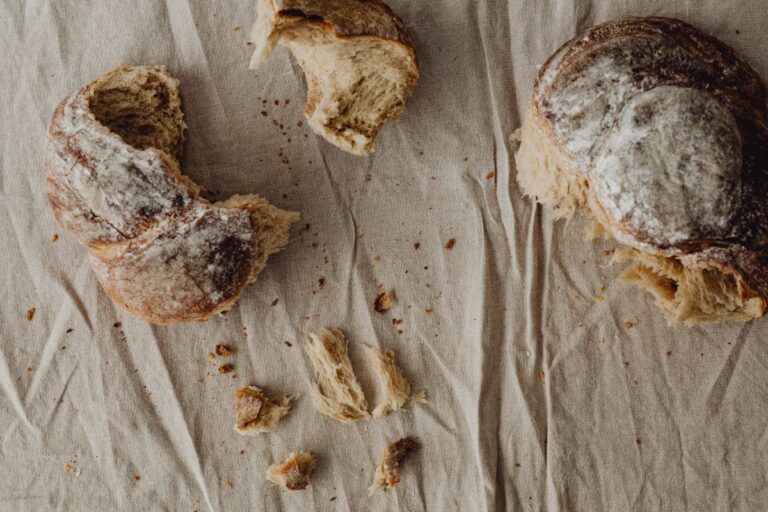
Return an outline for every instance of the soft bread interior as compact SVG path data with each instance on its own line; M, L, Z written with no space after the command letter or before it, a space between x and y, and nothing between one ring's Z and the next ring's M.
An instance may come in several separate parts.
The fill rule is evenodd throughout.
M321 30L312 28L302 28L285 32L286 44L292 51L305 73L308 90L305 110L310 126L332 143L354 154L364 155L372 152L374 140L384 122L396 119L402 114L406 100L415 86L416 78L407 64L409 58L408 51L403 45L372 38L362 38L333 40Z
M680 323L691 325L713 322L737 320L745 321L764 315L764 303L759 297L753 296L747 291L741 278L734 274L711 265L688 261L683 258L669 257L654 255L631 248L623 248L615 253L614 258L618 261L629 261L632 265L622 274L622 279L637 285L653 294L657 303L671 323Z
M262 390L254 386L244 386L236 390L234 403L236 417L235 430L242 435L253 435L272 431L284 416L290 411L292 402L296 397L293 395L283 396L275 400L271 400L263 394Z
M181 110L181 102L178 90L178 82L165 72L164 68L147 66L131 67L122 65L99 79L91 86L90 107L96 118L105 127L121 136L125 142L139 149L155 148L178 160L180 156L184 137L185 126Z
M622 276L622 280L632 283L651 293L670 324L683 324L688 325L735 320L743 321L762 316L765 312L765 301L751 293L741 277L713 263L694 261L689 258L654 254L628 247L617 251L615 261L632 263ZM516 155L517 179L524 193L553 210L558 217L570 218L578 209L602 227L600 233L609 234L611 230L599 223L603 213L598 210L590 191L588 180L584 174L578 173L554 145L547 141L529 113L519 133L520 146Z
M312 453L306 452L294 452L282 463L269 466L266 472L266 479L275 484L280 485L289 490L303 490L309 485L312 473L316 463L316 458Z
M557 218L569 218L579 209L587 203L589 188L586 176L573 170L568 162L538 131L529 115L514 136L519 139L520 145L515 157L517 170L517 180L525 194L552 210Z
M271 2L260 0L259 5L259 16L253 31L256 49L250 67L256 68L268 59L278 41L291 50L305 74L308 89L305 113L312 129L332 143L353 154L366 155L372 152L375 137L384 123L396 119L402 114L406 100L415 88L418 78L418 71L412 50L402 43L372 36L340 37L327 25L295 16L286 17L276 16Z
M251 213L251 218L254 226L257 226L257 232L259 252L250 275L249 282L254 282L259 274L265 267L269 256L280 250L288 243L290 226L300 218L299 213L282 210L270 204L263 198L255 194L236 195L214 204L226 208L241 208L248 209Z
M348 354L348 343L342 332L337 329L322 329L318 335L310 334L310 342L305 344L305 350L315 370L316 381L312 383L311 392L315 408L323 414L340 422L349 424L357 421L369 419L368 404L363 391L357 379Z

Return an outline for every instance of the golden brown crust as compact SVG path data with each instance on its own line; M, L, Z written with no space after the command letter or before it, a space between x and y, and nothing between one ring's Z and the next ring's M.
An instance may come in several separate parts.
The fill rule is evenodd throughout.
M591 174L595 159L594 141L578 111L565 109L563 91L585 77L600 58L613 59L626 68L607 69L616 73L602 80L595 74L596 82L584 82L597 92L611 94L619 88L623 96L613 102L606 100L606 112L593 133L604 139L617 122L619 112L632 97L668 87L699 91L716 99L734 118L741 141L740 191L733 193L735 208L726 229L716 233L664 244L657 243L642 230L633 232L625 222L604 211L604 205L595 199L594 184L587 183L590 209L600 222L613 227L612 231L620 241L652 254L672 256L710 266L737 277L739 292L745 300L761 297L763 314L768 300L768 200L768 116L765 85L755 70L727 45L681 21L667 18L629 18L610 22L593 28L567 42L549 58L538 74L529 111L530 121L561 161L565 162L566 171L586 176L588 182L595 178ZM574 140L574 129L582 129L583 139Z
M379 0L333 0L322 2L318 2L310 0L268 0L275 11L277 17L287 19L298 18L332 32L338 38L371 37L400 43L410 48L413 52L414 60L416 56L412 40L402 21L389 6Z

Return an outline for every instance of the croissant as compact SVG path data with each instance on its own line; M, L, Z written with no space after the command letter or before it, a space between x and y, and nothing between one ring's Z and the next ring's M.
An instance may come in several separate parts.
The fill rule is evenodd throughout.
M619 250L615 259L632 262L622 277L651 292L670 323L694 324L732 320L748 320L765 314L768 295L768 133L765 86L758 74L731 47L681 21L663 18L633 18L614 21L593 28L567 42L540 68L520 133L520 146L516 155L517 179L523 191L562 217L570 217L577 210L594 219L601 228L626 247Z
M402 22L388 6L379 0L258 0L258 18L252 30L255 48L250 66L254 70L267 61L278 42L288 47L305 73L308 88L305 114L312 129L334 145L352 154L365 155L372 153L374 141L384 123L399 118L418 81L419 75L418 65L412 41Z
M157 324L204 320L232 306L246 287L263 269L269 256L287 244L290 225L298 219L298 214L277 209L257 195L234 196L223 202L211 203L201 196L200 188L181 173L179 162L186 128L183 118L177 80L168 75L163 67L129 67L123 65L78 90L60 103L52 114L45 151L47 196L58 224L87 248L93 271L109 297L130 313Z

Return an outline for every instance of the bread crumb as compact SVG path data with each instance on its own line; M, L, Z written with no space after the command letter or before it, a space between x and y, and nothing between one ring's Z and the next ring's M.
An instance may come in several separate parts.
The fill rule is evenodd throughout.
M292 343L289 341L284 341L284 344L289 347L292 347Z
M633 327L633 323L628 321L624 323L624 327L627 329L631 329Z
M27 321L31 321L33 318L36 311L36 308L33 307L33 308L28 309L25 315L25 317Z
M292 403L295 399L295 395L285 395L274 401L265 396L260 388L253 386L244 386L236 390L234 404L236 418L234 427L237 432L243 435L253 435L272 431L283 417L290 412Z
M140 481L141 479L140 475L134 475L133 478L136 481Z
M315 408L320 412L330 418L348 424L370 418L367 402L362 389L355 375L348 354L348 343L341 331L337 329L322 329L318 335L310 334L310 342L306 343L304 347L314 368L316 380L312 383L311 392Z
M495 177L495 173L494 171L490 171L486 176L485 179L488 180L489 180Z
M639 445L642 443L641 437L640 439L639 437L635 439L636 444Z
M408 453L415 451L419 448L418 442L409 437L405 437L387 446L384 451L381 464L376 468L373 482L369 489L369 496L379 491L385 491L394 487L400 482L400 465L403 461Z
M416 242L413 244L414 250L419 250L420 246L420 243L418 242Z
M50 237L50 242L56 242L58 239L58 234L56 233L52 233Z
M378 294L374 302L374 307L375 311L379 313L383 313L387 311L391 308L394 303L396 299L394 290L390 290Z
M209 360L213 361L214 360L217 358L213 352L208 352L207 356Z
M398 325L402 324L403 320L401 319L393 318L392 320L392 324L397 326Z
M539 370L541 371L537 372L537 377L540 381L544 381L545 379L545 373L543 370Z
M671 356L672 355L672 351L667 351L666 354L667 356Z
M433 312L432 308L426 307L425 306L424 311L427 314L431 314Z
M452 239L448 240L446 244L445 245L445 249L447 250L451 250L454 248L456 241L453 237Z
M368 345L362 344L366 354L376 370L376 374L380 385L384 390L384 400L373 409L373 417L382 417L386 415L390 412L400 410L410 397L411 389L411 385L405 378L396 362L395 355L391 349L387 349L380 351Z
M595 301L596 303L600 303L604 301L604 297L600 295L599 295L595 297Z
M230 481L228 479L225 483L225 484L228 489L232 489L234 488L234 484Z
M231 372L234 370L234 366L232 364L228 363L223 365L218 368L218 372L221 374L226 374Z
M312 471L316 465L316 459L313 454L306 452L295 452L290 454L286 460L280 464L270 466L266 472L266 479L275 484L280 485L289 490L303 490L309 485Z
M221 357L227 357L231 355L231 350L225 345L221 344L217 344L215 347L215 354Z
M276 300L275 298L271 304L272 307L273 305L273 307L277 305L279 301L279 300L277 297Z

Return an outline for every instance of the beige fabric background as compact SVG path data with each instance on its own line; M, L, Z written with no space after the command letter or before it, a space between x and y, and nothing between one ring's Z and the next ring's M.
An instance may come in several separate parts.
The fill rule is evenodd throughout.
M3 299L0 311L0 511L171 510L637 511L764 510L768 507L768 321L689 329L667 327L647 295L612 281L619 271L601 253L610 245L584 242L583 222L557 223L519 194L509 136L517 127L538 65L565 40L593 24L623 15L675 15L735 45L764 77L768 77L765 0L611 1L390 0L413 34L423 75L402 121L384 128L372 158L345 155L302 127L303 76L285 49L279 49L264 70L248 71L248 32L256 11L250 1L1 0L0 5L0 185ZM155 327L127 316L108 301L88 268L84 250L56 226L44 198L42 152L47 122L54 105L70 91L122 62L165 64L181 81L189 132L184 172L219 196L257 191L281 207L303 212L289 248L272 258L266 271L231 313L203 324ZM426 389L430 403L380 420L345 427L315 413L307 392L308 368L301 346L310 332L325 326L341 326L351 339L394 349L416 389ZM272 392L299 392L302 397L276 433L255 438L241 438L232 429L231 395L236 386L254 382ZM398 491L368 499L366 489L384 444L403 435L417 436L424 448L408 462ZM265 467L296 449L315 451L320 461L310 490L286 494L264 482ZM237 347L235 375L219 376L205 354L221 341ZM372 311L378 283L396 290L400 302L385 316ZM31 323L23 318L30 307L38 308ZM442 247L451 237L457 240L452 252ZM290 127L283 136L271 119ZM258 97L269 100L265 118Z

